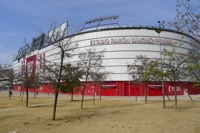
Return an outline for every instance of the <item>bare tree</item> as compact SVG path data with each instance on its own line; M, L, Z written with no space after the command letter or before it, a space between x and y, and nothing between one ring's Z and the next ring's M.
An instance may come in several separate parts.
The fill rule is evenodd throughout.
M142 81L141 82L142 78L142 74L137 72L137 67L134 66L137 64L132 63L134 64L129 65L128 63L127 68L127 69L129 73L130 77L131 75L133 85L135 86L135 101L137 101L138 89L139 86Z
M199 68L199 62L200 58L199 54L200 42L199 40L200 36L200 15L199 11L200 9L200 5L194 4L195 1L187 0L177 0L177 4L176 15L172 21L168 22L168 26L170 26L170 28L174 28L184 34L192 36L194 40L190 42L192 47L187 54L187 70L185 71L189 72L191 80L191 81L196 82L195 85L195 86L199 87L199 77L200 73ZM185 64L183 60L184 59L179 59L183 61L176 64L178 65L170 68L176 70L182 67L182 64ZM168 57L171 58L171 62L175 62L176 58L172 59L172 57ZM179 70L177 72L173 72L176 74L174 76L176 77ZM177 108L177 102L175 102L175 108ZM170 51L168 51L168 56ZM173 49L172 52L173 54Z
M188 76L188 72L189 74L187 67L187 59L185 57L188 55L179 53L175 46L174 46L172 50L163 49L164 59L162 63L162 66L164 70L165 71L161 71L161 75L162 75L167 78L167 79L173 83L174 87L175 103L175 109L177 109L177 82L183 80L185 80Z
M151 72L149 66L151 66L152 62L152 60L151 60L145 56L141 55L137 56L136 57L136 58L132 64L128 64L127 67L127 69L132 78L133 82L136 86L136 89L140 83L144 83L145 100L145 103L147 103L147 82L153 77L155 76L152 76L152 70Z
M12 65L6 64L2 65L1 63L0 66L0 87L4 89L9 89L9 99L11 99L12 93L13 83L14 75L13 70L11 66Z
M199 39L200 35L199 33L200 29L200 15L199 11L200 9L200 5L196 5L192 4L192 1L188 0L177 0L177 7L176 11L177 13L173 21L169 22L169 26L173 27L179 31L183 33L188 34L192 36L197 39Z
M58 96L59 90L61 86L62 74L63 73L64 59L68 58L68 59L72 57L73 55L74 50L77 48L77 44L72 43L73 37L75 36L66 36L67 31L67 27L61 31L58 29L55 22L52 22L51 25L51 29L52 29L47 37L47 41L49 45L50 45L59 52L55 53L55 56L59 57L60 60L56 62L51 61L47 61L46 60L47 64L45 67L46 72L47 70L46 77L47 81L52 81L53 83L55 95L53 111L53 115L52 119L55 120L57 103Z
M18 54L16 58L18 61L22 60L22 66L18 68L14 68L14 80L16 83L20 83L25 88L26 94L26 107L28 107L28 101L29 95L28 91L31 86L34 86L36 77L35 72L36 74L36 67L34 63L32 62L36 61L36 56L32 55L31 51L31 47L29 45L26 41L26 38L24 41L25 45L18 51ZM22 94L22 98L23 100L23 96ZM32 61L27 61L30 60ZM21 95L21 92L20 93Z
M94 86L93 90L94 88L93 95L93 104L95 104L95 100L96 90L96 86L99 85L101 89L101 84L104 83L102 82L106 80L111 72L103 71L104 72L100 71L99 70L98 68L97 70L96 70L90 74L90 76L91 80L94 82ZM101 100L101 92L100 94L100 102ZM103 69L101 66L100 69Z
M43 68L42 70L38 64L36 67L36 72L34 76L35 77L34 82L35 83L31 86L34 88L34 97L35 99L37 94L38 96L38 90L40 86L41 83L45 82L44 78L43 80L43 73L44 75ZM40 59L36 59L39 60L40 62Z
M21 83L25 89L26 91L26 107L28 107L28 99L29 95L28 91L31 86L34 86L36 77L34 73L34 67L36 67L32 65L34 64L30 64L26 66L27 67L21 68L19 69L14 71L15 79L13 80L17 83Z
M200 51L199 52L200 48L200 42L199 40L195 40L194 42L193 40L192 49L190 49L187 55L188 69L190 76L190 81L195 82L194 85L194 86L199 88L200 86L200 61L199 63L200 57L200 53L199 55Z
M147 102L147 83L150 81L154 81L152 82L159 81L161 79L159 75L158 76L159 69L160 71L160 67L159 65L160 61L156 59L150 59L145 56L141 55L137 56L136 57L136 58L132 64L128 64L127 66L127 70L132 79L133 84L135 85L136 97L136 102L137 100L137 90L140 83L144 83L145 101L146 104Z
M83 108L84 94L86 87L87 84L92 73L96 70L102 68L102 62L103 62L102 58L104 57L103 52L106 50L99 51L101 52L96 52L96 49L88 49L84 52L81 52L79 56L80 61L79 63L81 70L82 68L83 74L83 81L84 79L82 94L81 109Z

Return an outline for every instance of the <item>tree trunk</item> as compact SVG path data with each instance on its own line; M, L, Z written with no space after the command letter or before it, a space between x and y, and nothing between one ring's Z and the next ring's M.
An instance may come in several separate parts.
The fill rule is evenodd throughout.
M177 90L176 83L174 81L174 85L175 95L174 93L175 97L175 110L177 110Z
M83 107L83 102L84 98L85 86L82 91L82 97L81 106L81 110Z
M191 100L192 102L193 100L188 91L186 90L188 89L184 89L185 91L188 95Z
M100 89L100 102L101 102L102 90L101 86Z
M34 98L36 98L36 87L34 90Z
M20 93L19 97L21 97L22 89L22 87L20 87Z
M23 100L24 92L24 88L22 92L21 96L22 94L21 99L21 103Z
M173 71L173 75L174 79L173 83L174 85L174 89L175 91L174 90L175 100L175 110L177 110L177 91L176 82L175 75L175 71Z
M96 87L96 81L95 83L93 96L93 106L95 103L95 99Z
M28 107L28 87L26 87L26 107Z
M11 100L12 92L10 87L9 94L9 100Z
M137 94L138 88L136 86L135 91L135 101L137 101Z
M49 98L50 88L50 84L48 84L48 96Z
M163 108L165 108L165 89L164 84L163 77L162 75L162 79L161 83L162 81L161 85L162 83L161 87L162 91L163 103Z
M71 101L73 101L73 97L74 91L72 91L71 94Z
M144 83L145 95L145 102L147 105L147 82Z
M58 91L56 87L55 92L55 96L54 103L53 114L53 118L51 119L55 120L56 114L57 101L58 97Z
M61 51L61 60L59 61L61 61L59 74L58 81L58 82L55 89L55 97L54 102L53 115L52 119L55 120L56 113L57 103L58 96L60 85L61 78L62 74L63 65L64 55L64 51Z
M84 84L84 87L82 91L82 97L81 106L81 110L83 107L84 95L84 93L86 88L88 77L88 75L86 75L86 80Z
M170 99L167 93L166 94L166 90L165 92L165 96L166 95L169 101L170 101ZM165 90L165 88L163 89Z

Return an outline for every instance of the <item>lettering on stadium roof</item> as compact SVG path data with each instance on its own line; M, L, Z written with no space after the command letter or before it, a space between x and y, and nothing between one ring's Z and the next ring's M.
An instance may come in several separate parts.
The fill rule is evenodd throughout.
M100 21L113 19L117 19L119 17L116 15L112 16L107 16L94 19L86 21L85 24L88 24Z
M171 39L158 38L146 37L121 37L117 38L106 38L98 39L90 40L90 44L91 46L100 45L115 44L143 44L141 43L146 44L159 44L168 45L172 45L173 43Z

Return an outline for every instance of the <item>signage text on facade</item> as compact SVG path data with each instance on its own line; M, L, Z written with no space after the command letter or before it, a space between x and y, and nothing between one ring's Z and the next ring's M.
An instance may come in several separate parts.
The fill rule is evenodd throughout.
M158 44L171 45L173 44L171 39L158 38L146 37L120 37L118 38L109 38L95 39L90 41L90 45L92 46L99 45L116 44L138 44L142 43L147 44Z

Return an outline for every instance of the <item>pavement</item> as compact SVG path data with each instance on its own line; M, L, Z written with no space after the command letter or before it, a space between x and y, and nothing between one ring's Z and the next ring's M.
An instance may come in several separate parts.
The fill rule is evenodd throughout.
M130 99L128 100L132 99L135 99L136 96L102 96L102 100L103 98L106 99ZM41 92L36 96L39 97L37 96L42 97L46 97L44 96L50 97L54 97L54 94L52 93L43 93ZM150 100L162 100L163 98L163 96L148 96L147 98ZM177 95L178 99L185 100L183 99L187 100L189 99L190 101L190 99L189 95ZM200 94L193 94L195 95L190 95L193 100L200 100ZM71 94L59 94L59 97L62 97L71 96ZM93 98L93 96L91 95L85 95L84 98L89 99ZM167 97L166 95L165 98L166 99L168 99L168 97L171 98L169 99L174 100L175 96L171 95ZM21 93L18 91L12 91L13 93L13 95L18 95ZM82 96L83 95L74 95L74 98L78 98L78 99L80 98L81 100ZM137 96L137 98L138 100L143 99L146 97L144 96ZM2 92L8 94L9 91L7 90L2 90L4 91L0 91L0 93ZM34 92L29 92L29 95L34 95ZM101 96L95 96L97 98Z

